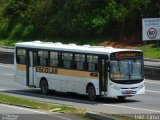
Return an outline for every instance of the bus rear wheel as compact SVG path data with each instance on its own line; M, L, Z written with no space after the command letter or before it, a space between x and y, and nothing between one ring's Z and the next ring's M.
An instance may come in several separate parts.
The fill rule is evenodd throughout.
M93 85L89 85L88 90L88 96L89 100L94 101L96 100L96 91L94 86Z
M47 95L49 90L48 87L48 83L46 79L43 79L40 84L41 92L42 94Z

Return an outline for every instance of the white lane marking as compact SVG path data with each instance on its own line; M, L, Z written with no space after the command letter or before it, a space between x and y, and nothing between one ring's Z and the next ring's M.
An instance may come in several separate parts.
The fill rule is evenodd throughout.
M130 107L118 105L108 104L101 104L104 105L114 107L123 108L137 110L145 111L152 112L156 112L160 113L160 111L147 109L139 108Z
M43 112L35 110L29 109L30 108L25 108L14 106L2 104L0 104L2 106L12 108L23 110L37 113L41 114L45 114L50 116L54 116L65 120L71 120L71 119L63 117L56 115L50 114Z
M160 91L156 91L148 90L144 90L147 92L159 93L160 95Z
M145 80L146 83L159 84L160 84L160 82L159 81L151 80Z
M0 64L0 66L5 67L13 67L13 65L8 65L10 64L4 65L5 64Z
M50 116L54 116L62 119L69 120L73 120L68 118L67 118L56 115L50 114Z
M0 104L0 106L8 107L11 108L23 110L37 113L43 114L47 114L48 113L43 112L30 109L26 108L23 108L15 106L8 105L2 104Z

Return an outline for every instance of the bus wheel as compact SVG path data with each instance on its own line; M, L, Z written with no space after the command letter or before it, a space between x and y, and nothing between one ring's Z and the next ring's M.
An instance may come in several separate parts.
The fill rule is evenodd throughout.
M41 93L45 95L48 94L48 90L49 92L48 88L48 84L47 80L43 79L40 84L41 92Z
M126 97L122 96L118 96L118 99L122 101L125 100Z
M88 90L88 96L89 100L94 101L96 100L96 94L95 87L93 85L89 85Z

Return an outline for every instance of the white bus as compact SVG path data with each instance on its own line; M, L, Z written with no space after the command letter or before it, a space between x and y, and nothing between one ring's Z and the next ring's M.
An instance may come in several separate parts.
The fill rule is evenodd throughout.
M88 95L89 100L95 100L97 96L112 97L117 97L122 100L129 97L145 93L144 79L143 66L143 54L141 50L120 49L109 47L95 46L85 45L67 44L36 41L31 42L26 42L16 43L15 46L14 64L15 66L15 81L23 84L29 86L33 86L41 89L41 94L47 94L49 90L53 90L63 92L71 92Z

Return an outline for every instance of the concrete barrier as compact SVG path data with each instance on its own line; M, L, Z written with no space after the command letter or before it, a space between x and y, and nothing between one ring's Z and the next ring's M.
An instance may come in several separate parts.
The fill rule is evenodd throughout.
M14 62L14 56L13 52L1 52L0 50L0 63L9 64L13 64Z
M156 67L145 66L144 69L145 77L146 79L155 80L160 80L160 68Z
M119 120L117 119L116 118L104 115L101 115L94 112L86 112L86 114L85 115L90 118L97 120Z

